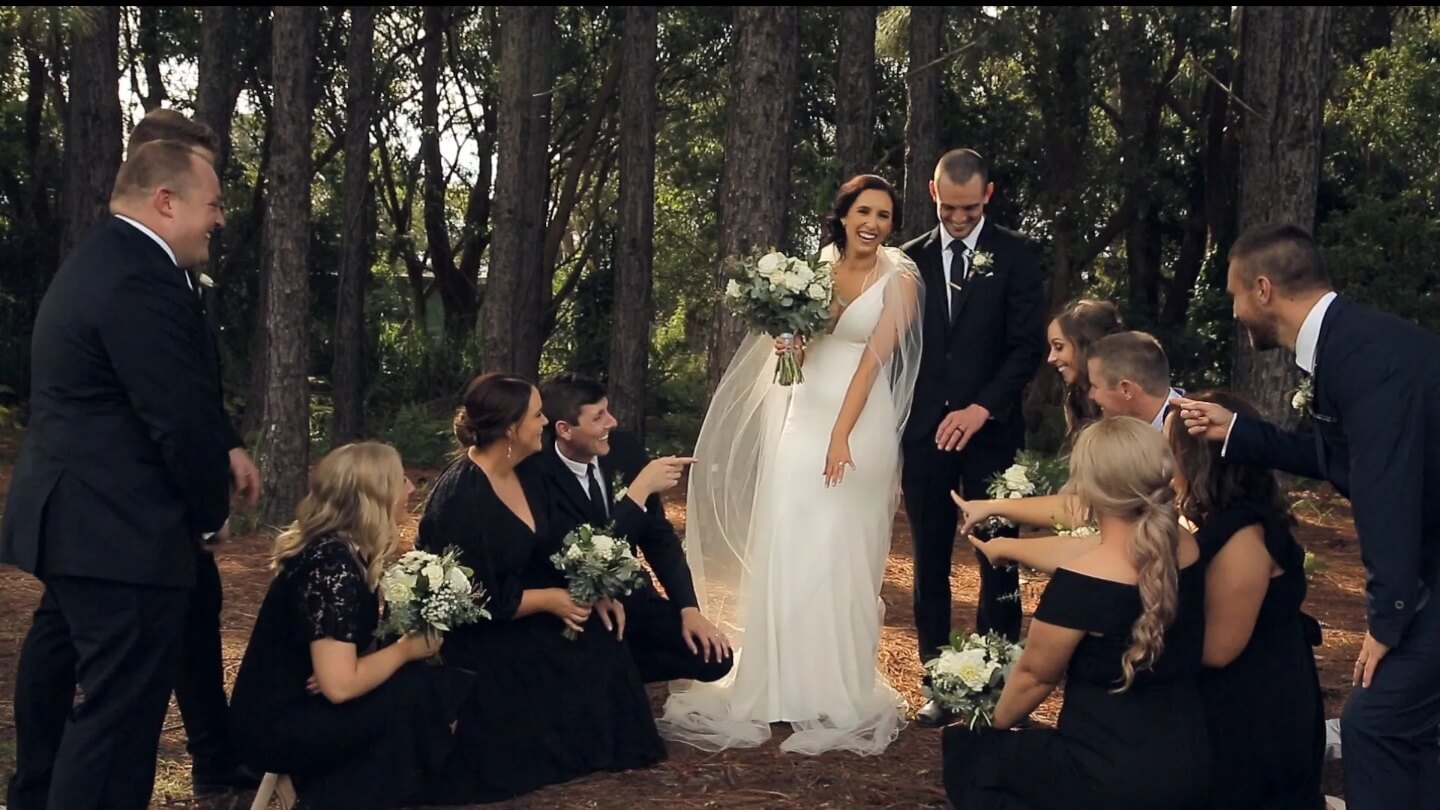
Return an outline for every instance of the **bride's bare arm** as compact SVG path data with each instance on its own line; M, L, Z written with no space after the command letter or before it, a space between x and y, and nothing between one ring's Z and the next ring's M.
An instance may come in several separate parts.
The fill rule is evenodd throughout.
M918 280L909 274L896 270L893 278L885 279L878 283L893 283L896 289L882 291L887 297L886 305L874 330L848 387L831 434L830 451L827 455L825 474L827 486L842 481L844 465L855 466L848 450L849 437L865 407L885 358L891 356L898 346L902 335L907 334L915 318L919 317L918 307L919 293Z

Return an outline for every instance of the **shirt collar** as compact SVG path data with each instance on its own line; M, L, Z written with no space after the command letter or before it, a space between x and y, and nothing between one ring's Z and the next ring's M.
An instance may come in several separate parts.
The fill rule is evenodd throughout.
M986 218L982 215L980 220L971 232L963 241L966 247L973 253L977 248L979 237L986 223ZM950 251L952 243L956 240L942 224L940 228L942 243L942 251Z
M1311 309L1302 324L1297 336L1295 353L1297 365L1308 374L1314 375L1319 336L1325 315L1337 296L1337 292L1331 291L1320 298Z
M1168 392L1166 397L1155 417L1152 420L1152 426L1158 430L1163 430L1166 415L1167 417L1170 400L1183 396L1183 394L1175 388L1171 387Z
M178 267L178 260L175 253L164 239L151 229L137 220L121 214L114 214L115 217L127 223L149 237L159 245L174 264Z
M563 453L557 440L554 445L556 454L570 471L579 478L586 479L591 465L580 463L571 459Z

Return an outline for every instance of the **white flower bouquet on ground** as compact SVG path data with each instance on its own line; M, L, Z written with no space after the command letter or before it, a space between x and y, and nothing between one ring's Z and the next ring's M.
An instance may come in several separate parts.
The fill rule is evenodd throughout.
M984 636L974 633L964 636L958 633L952 637L950 646L942 647L939 657L924 663L931 684L924 689L926 697L934 699L957 716L971 729L993 725L994 712L1006 680L1023 650L1023 645L1010 642L998 633L992 631Z
M417 632L437 636L457 627L491 617L484 607L486 597L483 588L472 582L473 570L459 563L459 550L452 547L439 554L418 550L409 551L387 567L381 577L380 589L384 600L383 617L375 635L382 638Z
M563 539L561 550L551 556L550 560L567 578L569 596L577 603L592 605L603 597L615 597L628 594L645 583L646 577L638 559L634 557L629 543L623 539L614 537L605 530L586 524L576 528ZM567 627L563 634L573 641L579 634Z
M788 341L793 348L779 357L774 378L783 387L805 380L793 346L795 336L805 337L823 331L830 319L833 284L829 264L815 257L810 260L790 257L778 252L770 252L755 260L732 261L724 297L725 304L733 312L745 319L750 329Z

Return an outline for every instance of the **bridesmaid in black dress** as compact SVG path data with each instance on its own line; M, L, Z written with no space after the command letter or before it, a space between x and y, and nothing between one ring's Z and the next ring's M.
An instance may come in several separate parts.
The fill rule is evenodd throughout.
M647 767L666 758L641 677L623 640L623 606L605 600L593 609L570 600L563 577L548 558L560 548L562 538L550 531L544 476L516 472L516 465L540 449L544 419L539 392L528 382L511 375L488 374L471 381L456 420L456 434L466 451L437 478L420 524L418 547L437 552L454 544L489 594L490 621L457 629L446 639L445 661L475 672L474 699L462 713L457 731L459 742L442 790L444 801L454 803L499 801L595 772ZM575 641L563 637L566 626L583 631Z
M1203 807L1210 756L1198 686L1203 640L1203 572L1195 539L1179 531L1172 486L1173 458L1161 434L1140 420L1115 416L1086 426L1075 443L1061 521L1076 526L1089 512L1098 520L1100 536L1060 562L1032 620L1024 651L1004 687L994 718L996 727L972 731L957 723L943 731L944 782L948 796L956 808L1181 810ZM1013 730L1065 678L1064 700L1057 728ZM971 523L974 509L956 498Z
M278 571L263 602L236 680L232 704L235 731L244 762L258 769L290 775L304 810L382 810L427 800L423 788L441 773L454 739L450 727L468 690L470 676L451 668L412 663L431 656L440 646L414 634L376 651L372 649L379 607L376 589L385 559L396 543L395 522L405 514L406 499L412 490L395 449L379 443L360 443L335 449L318 464L295 523L276 540L273 560Z
M1209 806L1218 810L1316 810L1325 806L1320 784L1325 742L1323 704L1312 647L1321 643L1318 623L1300 610L1308 588L1303 568L1304 553L1291 534L1293 520L1272 471L1230 464L1223 459L1221 445L1191 435L1176 423L1178 414L1165 426L1176 460L1181 517L1195 527L1203 561L1207 563L1205 666L1201 681L1213 754ZM1193 397L1259 419L1257 409L1232 393L1212 392Z

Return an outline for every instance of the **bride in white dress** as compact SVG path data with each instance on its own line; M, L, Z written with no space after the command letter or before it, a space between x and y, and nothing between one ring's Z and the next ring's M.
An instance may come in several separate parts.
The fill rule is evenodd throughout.
M718 388L698 439L687 501L686 549L704 611L738 640L735 666L725 680L675 686L659 721L662 736L708 750L757 746L769 739L771 722L789 722L794 730L781 750L810 754L839 750L879 755L903 728L904 701L875 666L884 605L880 597L899 492L901 437L919 364L923 289L916 266L898 249L880 247L891 230L896 197L888 181L864 174L841 187L832 215L826 256L834 262L836 311L829 334L813 337L803 351L804 383L784 388L772 382L776 358L771 338L753 334L739 348Z

